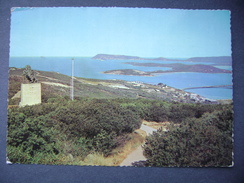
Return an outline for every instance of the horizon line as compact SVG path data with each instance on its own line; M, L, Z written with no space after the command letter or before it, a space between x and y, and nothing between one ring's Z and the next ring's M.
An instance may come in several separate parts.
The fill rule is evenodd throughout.
M204 58L209 57L232 57L232 55L228 55L212 56L199 56L183 57L170 57L164 56L150 57L146 57L135 55L118 54L112 54L101 53L97 54L93 56L77 56L79 55L73 56L69 56L71 55L65 56L59 56L55 55L51 56L38 56L40 55L36 56L13 56L9 55L9 58L14 57L45 57L43 58L48 57L71 57L71 59L77 57L94 57L98 55L107 55L122 56L140 57L141 58L167 58L171 59L182 58L180 59L184 58L186 59L200 57L206 57Z

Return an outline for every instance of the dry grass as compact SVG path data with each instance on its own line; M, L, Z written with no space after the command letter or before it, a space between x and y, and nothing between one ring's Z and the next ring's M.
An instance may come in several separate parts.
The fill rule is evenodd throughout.
M19 105L8 105L8 109L17 108L19 108Z
M229 99L230 100L226 99L226 101L224 98L223 100L219 100L217 101L221 104L232 104L233 102L233 100Z
M95 153L87 155L85 159L84 160L85 165L102 166L111 166L113 163L112 159L106 158L105 158L103 154L98 153Z

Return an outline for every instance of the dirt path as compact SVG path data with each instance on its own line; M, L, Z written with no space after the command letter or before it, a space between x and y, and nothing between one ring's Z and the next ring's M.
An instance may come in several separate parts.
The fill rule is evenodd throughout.
M157 131L157 130L151 127L147 126L143 124L142 124L140 129L146 132L147 134L148 135L153 133L153 131Z
M140 161L145 161L146 159L146 158L143 154L143 150L141 144L138 148L128 155L120 165L121 166L133 166L131 165L133 162ZM140 129L146 132L147 134L148 135L154 133L152 132L157 130L155 129L150 127L142 124Z

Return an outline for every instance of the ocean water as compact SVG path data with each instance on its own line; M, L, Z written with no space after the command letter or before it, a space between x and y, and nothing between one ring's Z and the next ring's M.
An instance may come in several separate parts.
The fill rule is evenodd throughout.
M74 75L78 77L90 78L99 79L116 79L130 81L140 81L145 83L154 84L163 83L169 86L181 89L193 87L198 87L220 85L232 85L232 74L228 73L215 74L209 73L183 72L158 74L152 77L144 76L132 76L120 75L104 74L103 72L108 70L127 69L134 69L144 71L166 70L170 70L172 68L164 67L150 67L134 66L127 64L123 64L126 62L135 62L146 63L150 62L157 63L173 63L196 64L205 64L207 63L195 62L164 61L140 60L108 60L104 61L98 60L94 60L90 58L84 57L74 57ZM71 75L72 66L71 57L11 57L9 63L10 67L14 67L21 68L25 67L26 65L30 65L32 69L37 70L58 72L67 75ZM211 88L191 89L186 91L195 93L211 99L232 99L232 87L230 88ZM231 70L231 67L225 67L225 69ZM211 62L206 64L212 64Z

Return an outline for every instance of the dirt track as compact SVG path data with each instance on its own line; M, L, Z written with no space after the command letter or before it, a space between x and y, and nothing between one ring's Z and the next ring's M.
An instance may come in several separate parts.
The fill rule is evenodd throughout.
M142 124L140 129L146 132L147 134L148 135L153 133L153 131L157 131L157 130L151 127L147 126L143 124Z
M128 155L120 165L121 166L133 166L131 165L133 162L140 161L145 161L146 159L144 155L143 156L143 151L142 146L139 146L138 148ZM154 133L152 132L157 130L155 129L150 127L142 124L140 129L146 132L147 134L148 135Z

